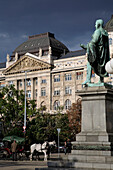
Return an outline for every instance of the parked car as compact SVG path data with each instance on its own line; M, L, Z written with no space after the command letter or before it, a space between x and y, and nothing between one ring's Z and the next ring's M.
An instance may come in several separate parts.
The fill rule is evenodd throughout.
M60 153L64 153L64 146L59 146L59 151Z
M53 148L51 150L52 153L58 153L58 146L57 146ZM59 146L59 151L60 153L64 153L64 146Z

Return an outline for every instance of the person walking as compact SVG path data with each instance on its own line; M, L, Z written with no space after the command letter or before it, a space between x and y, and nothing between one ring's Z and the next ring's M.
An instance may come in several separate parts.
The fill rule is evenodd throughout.
M64 152L66 156L67 148L67 142L65 140L64 145Z
M17 161L17 152L16 154L17 144L15 139L11 145L12 155L12 157L13 161Z
M72 146L70 140L68 138L67 143L67 153L71 153Z

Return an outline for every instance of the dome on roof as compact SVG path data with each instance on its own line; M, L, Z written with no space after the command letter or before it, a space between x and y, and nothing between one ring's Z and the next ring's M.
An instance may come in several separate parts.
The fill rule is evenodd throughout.
M105 28L108 32L109 32L113 31L113 15L112 15L110 20L106 23Z
M23 55L27 52L34 53L40 50L38 49L41 48L43 49L41 50L45 50L49 48L50 45L50 48L51 46L52 52L56 51L62 54L64 51L64 49L66 53L67 52L69 51L67 47L62 43L59 41L55 39L54 34L48 32L46 33L37 35L29 36L29 39L25 42L18 46L13 52L12 56L14 56L16 52L20 55Z

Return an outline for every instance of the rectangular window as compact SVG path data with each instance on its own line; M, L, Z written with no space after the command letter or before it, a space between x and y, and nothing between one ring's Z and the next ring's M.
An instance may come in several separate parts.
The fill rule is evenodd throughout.
M65 81L73 80L72 79L72 78L71 74L65 74Z
M95 77L95 74L93 70L92 71L92 77Z
M54 78L54 82L60 82L60 75L55 75Z
M35 97L37 97L38 93L37 92L37 88L35 91Z
M47 89L43 88L41 90L41 96L46 96L46 90Z
M38 82L38 79L35 79L35 83L37 86Z
M5 83L0 83L0 88L1 88L5 87Z
M83 72L77 72L76 75L76 79L78 80L82 80L83 78Z
M8 83L9 85L13 85L13 81L9 81Z
M31 98L31 91L29 89L27 92L27 97L30 98Z
M54 90L54 95L56 96L60 95L60 90Z
M65 94L72 94L72 90L71 87L65 87Z
M41 83L46 83L46 79L42 79Z
M31 86L31 80L29 80L31 79L27 80L27 86Z
M108 83L108 84L112 85L112 81L110 81L106 83Z
M109 45L112 45L112 38L109 38Z
M20 81L19 85L20 83L20 87L22 87L22 81Z

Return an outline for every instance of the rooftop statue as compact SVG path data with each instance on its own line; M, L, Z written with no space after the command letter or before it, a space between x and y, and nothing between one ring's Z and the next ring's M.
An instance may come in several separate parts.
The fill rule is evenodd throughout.
M92 70L98 75L100 79L98 84L103 84L104 82L104 77L108 76L108 74L105 69L105 67L106 63L110 60L109 51L109 45L108 34L106 30L104 30L103 25L104 23L102 19L98 19L97 21L96 19L96 23L95 25L96 29L93 34L92 36L92 40L86 46L82 44L80 44L81 47L86 50L87 54L88 63L87 64L87 76L86 81L82 84L87 84L87 85L91 83L91 80Z

